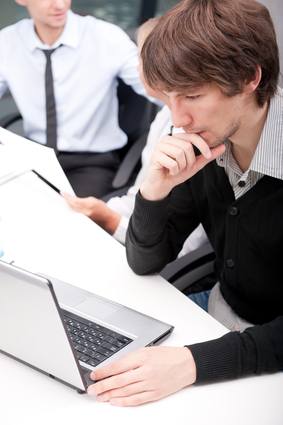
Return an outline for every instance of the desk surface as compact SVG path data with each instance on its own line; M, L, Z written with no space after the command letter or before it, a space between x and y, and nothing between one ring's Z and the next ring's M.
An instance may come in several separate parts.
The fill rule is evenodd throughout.
M170 323L175 326L174 332L164 344L178 346L219 337L226 332L225 328L200 309L186 297L159 276L137 277L127 265L124 247L84 216L71 210L60 196L41 181L32 173L28 173L0 186L0 211L6 235L4 261L15 260L16 264L34 272L42 272L76 285ZM107 403L101 404L87 395L79 395L73 390L5 356L0 354L0 373L1 425L30 424L28 425L59 423L74 425L93 422L100 418L108 423L133 423L137 424L152 423L159 420L164 424L204 424L231 425L236 424L283 425L283 405L282 401L283 373L266 375L213 384L192 386L157 402L137 407L125 408L112 407Z

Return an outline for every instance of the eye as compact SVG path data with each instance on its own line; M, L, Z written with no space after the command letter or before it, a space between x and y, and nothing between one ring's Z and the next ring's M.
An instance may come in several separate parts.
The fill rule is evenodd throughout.
M186 98L193 100L199 97L200 96L197 95L193 96L186 96Z

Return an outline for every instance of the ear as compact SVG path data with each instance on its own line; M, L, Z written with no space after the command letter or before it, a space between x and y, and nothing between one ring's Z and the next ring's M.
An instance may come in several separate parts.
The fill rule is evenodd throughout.
M250 82L249 83L245 83L244 88L244 92L245 94L249 94L255 91L259 84L261 79L262 73L261 67L258 65L256 65L256 71L254 76Z
M26 0L15 0L16 3L22 6L26 6L27 3Z

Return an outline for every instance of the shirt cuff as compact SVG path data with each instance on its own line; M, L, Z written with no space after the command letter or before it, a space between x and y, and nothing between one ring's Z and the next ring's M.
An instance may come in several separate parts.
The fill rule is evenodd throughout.
M125 245L126 232L128 227L129 221L129 220L127 217L123 216L122 217L116 230L113 235L114 238L122 244Z

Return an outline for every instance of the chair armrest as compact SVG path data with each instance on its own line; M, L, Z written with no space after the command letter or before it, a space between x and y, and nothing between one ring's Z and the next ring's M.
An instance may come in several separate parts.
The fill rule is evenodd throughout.
M130 186L123 186L122 188L115 190L107 194L100 198L102 201L107 202L112 198L115 197L120 197L126 194Z
M213 248L210 244L206 244L201 247L195 250L190 252L182 257L167 265L164 268L160 273L161 276L171 283L180 290L183 291L190 286L202 279L203 279L214 272L214 260L215 256Z
M115 189L118 189L126 185L131 175L141 156L142 151L146 143L147 138L148 134L147 130L143 135L138 138L131 147L123 159L115 176L112 183L112 187Z
M0 119L0 127L6 128L10 125L16 121L17 121L23 118L22 117L20 113L16 112L17 113L12 113L8 115L1 118Z

